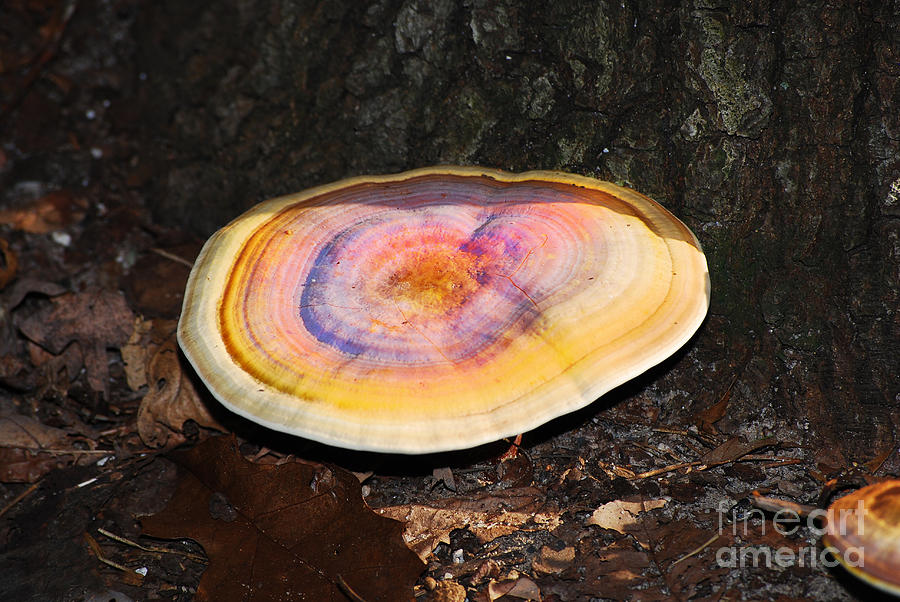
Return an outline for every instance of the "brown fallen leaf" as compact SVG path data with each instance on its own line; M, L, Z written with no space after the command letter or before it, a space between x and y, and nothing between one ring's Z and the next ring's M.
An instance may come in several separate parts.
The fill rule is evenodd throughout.
M55 454L41 453L35 453L25 449L2 447L0 451L0 483L35 483L50 471L63 468L69 463L67 459Z
M61 429L44 424L32 417L18 413L13 402L0 400L0 482L10 482L29 483L35 482L51 470L77 463L86 464L95 461L97 456L91 454L89 450L95 448L95 442L87 437L79 435L70 429ZM76 441L80 447L76 449L74 445Z
M66 289L57 283L25 276L17 279L16 281L5 294L5 303L8 310L16 308L25 298L28 294L38 294L50 297L54 297L65 293Z
M645 551L636 549L631 541L627 537L616 541L598 550L596 554L586 553L578 564L584 566L578 574L584 576L577 586L579 593L599 597L623 600L630 599L639 589L643 600L665 600L660 583L654 578L651 559Z
M135 317L131 334L126 344L122 346L121 351L123 366L127 384L132 391L137 391L142 387L147 385L147 366L150 358L162 342L169 335L159 336L154 336L154 327L161 330L168 329L169 325L163 326L162 321L147 320L141 317Z
M32 364L27 363L24 358L14 355L8 354L0 355L0 382L10 388L15 390L24 391L30 390L36 387L38 376L33 369Z
M449 491L456 492L456 485L453 473L451 467L439 467L433 469L432 477L435 479L435 484L441 482Z
M641 532L652 526L646 524L647 519L646 512L665 506L667 501L663 499L638 500L637 501L617 500L599 506L586 521L586 525L596 525L602 528L615 530L623 534Z
M462 585L450 580L443 580L435 584L433 589L426 598L426 602L464 602L466 599L466 590Z
M86 213L87 203L84 198L75 196L71 191L62 190L54 192L28 202L16 208L0 210L0 224L9 225L16 229L35 234L41 234L61 229L84 219Z
M64 442L69 435L66 431L42 423L31 417L15 413L4 404L0 406L0 447L16 447L34 450L59 447L65 447Z
M511 598L539 602L541 599L541 592L538 586L532 580L527 577L522 576L517 578L498 582L493 581L489 584L488 589L489 600L492 602L505 596Z
M726 537L710 538L717 534L711 530L699 527L688 520L678 520L660 525L652 534L652 542L655 553L654 559L665 573L665 581L669 591L679 600L696 600L705 582L716 582L729 571L719 561L717 553L724 545L734 544L733 540ZM709 593L703 599L720 599L720 595Z
M722 419L726 414L733 386L736 381L736 376L718 402L711 406L703 409L696 413L694 421L701 430L706 433L716 433L715 423Z
M137 420L138 432L143 442L150 447L174 447L186 441L183 426L186 421L192 420L202 427L222 431L226 430L212 415L202 400L188 375L183 369L179 356L175 332L176 322L163 320L156 323L148 329L144 324L136 323L137 334L132 336L123 354L128 356L129 371L133 373L137 371L133 366L134 362L145 361L145 377L142 381L148 385L148 391L142 400L138 412ZM138 384L141 380L132 375L128 382ZM144 353L134 348L143 345Z
M92 289L84 292L64 294L51 299L51 306L22 321L18 326L23 335L53 355L60 356L71 343L77 342L83 353L88 382L93 391L104 392L109 400L108 366L106 348L119 348L127 341L135 318L120 293L101 289Z
M556 574L560 573L569 567L575 559L575 548L571 546L567 546L560 550L555 550L547 546L542 546L537 555L532 561L532 569L537 574Z
M80 345L74 344L67 346L60 355L54 355L35 343L25 340L25 348L30 364L42 368L36 372L40 374L39 381L36 373L32 378L32 382L37 381L42 386L50 385L62 392L66 391L68 384L78 376L85 364L83 352Z
M240 455L234 437L214 437L187 451L174 453L170 456L179 466L180 476L176 494L161 513L142 519L144 534L162 538L192 538L203 546L211 562L201 578L196 599L221 601L332 600L362 599L370 602L412 599L412 587L424 566L401 540L402 524L376 515L364 504L357 478L341 468L295 461L279 465L262 465L249 462Z
M706 465L712 465L735 461L748 454L761 448L778 444L778 440L774 437L768 437L752 441L747 441L735 435L717 447L703 455L699 460Z
M713 582L729 571L717 564L717 551L725 542L710 543L711 530L699 527L687 519L664 523L656 523L653 529L646 531L648 545L634 546L633 534L624 536L599 549L586 538L578 544L579 549L572 567L561 574L563 578L573 578L565 589L567 595L584 594L599 598L657 600L720 599L722 591L707 591L698 598L705 582Z
M544 496L535 488L525 487L507 490L474 498L447 498L435 501L427 505L409 504L385 507L376 510L380 515L407 522L403 538L424 562L440 542L449 543L449 533L455 529L468 528L482 545L498 537L519 531L551 530L562 524L561 511L543 504Z

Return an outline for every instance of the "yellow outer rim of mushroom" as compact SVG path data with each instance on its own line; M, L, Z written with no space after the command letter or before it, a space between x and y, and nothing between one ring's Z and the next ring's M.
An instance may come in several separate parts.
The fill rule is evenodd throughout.
M438 166L391 174L352 177L261 202L218 231L207 241L196 260L187 284L178 332L180 346L208 389L228 409L266 427L341 447L369 451L416 454L469 448L526 432L564 414L583 408L614 388L630 380L671 356L691 338L706 317L710 296L710 284L706 260L698 240L686 226L655 201L635 191L589 177L553 171L506 172L482 167ZM297 399L280 391L273 391L244 371L227 352L217 325L222 293L202 295L200 289L223 289L232 264L219 258L235 258L247 238L279 210L334 191L361 184L396 183L424 176L444 175L488 178L505 183L536 181L563 184L604 192L636 208L644 222L654 224L653 232L664 240L673 266L683 266L671 280L663 305L675 300L662 317L653 313L654 323L644 323L628 334L634 337L616 347L616 361L626 368L587 383L558 378L537 387L529 393L482 414L458 416L438 422L430 418L402 424L379 422L376 416L350 416L326 404L297 404ZM667 329L661 337L652 329L661 322L680 324L680 329ZM566 369L592 362L608 362L610 358L591 356ZM284 408L290 408L291 424L282 419ZM646 349L651 341L655 346L653 352ZM697 290L705 291L698 300Z

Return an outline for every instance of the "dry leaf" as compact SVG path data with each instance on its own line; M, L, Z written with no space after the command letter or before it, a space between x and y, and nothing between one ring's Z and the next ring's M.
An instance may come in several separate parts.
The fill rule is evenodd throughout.
M708 433L712 433L716 432L715 424L725 416L731 396L731 388L729 388L719 401L711 406L699 411L695 416L695 423L699 426L701 430Z
M95 457L80 453L85 449L73 449L73 442L78 441L84 448L93 449L96 443L87 437L79 436L71 431L54 427L44 424L32 417L19 414L11 401L0 401L0 482L9 482L30 483L35 482L51 470L64 467L74 462L87 463L95 461ZM59 453L63 451L71 451L71 453Z
M439 543L449 543L449 533L455 529L468 528L482 544L517 531L552 530L561 524L561 514L557 509L545 507L543 503L544 496L536 488L510 489L476 498L448 498L435 501L428 505L410 504L380 508L375 510L382 515L406 522L404 537L407 543L424 561Z
M632 598L635 591L641 589L645 599L666 599L661 590L659 583L646 579L644 574L652 565L646 551L638 550L628 538L623 538L599 550L597 554L587 554L584 558L584 579L579 585L583 593L598 597L624 600Z
M567 546L561 550L555 550L547 546L542 546L537 556L532 561L532 568L535 573L552 574L559 574L569 567L575 559L575 548L571 546Z
M436 482L442 482L443 484L449 491L456 492L456 485L453 473L451 467L439 467L433 469L432 475Z
M2 403L0 407L0 447L16 447L34 450L43 449L51 449L64 443L69 434L61 429L46 425L30 417L16 413L10 404Z
M667 523L657 524L654 529L647 531L648 545L636 547L631 537L625 536L596 551L594 546L586 541L581 544L572 569L565 571L562 576L577 576L577 582L567 583L567 593L577 593L605 599L678 600L697 599L704 582L721 578L729 569L717 567L716 552L721 543L700 549L713 533L709 530L698 527L686 519ZM722 592L711 595L708 591L698 599L719 599Z
M132 391L136 391L147 384L146 372L149 359L159 346L162 341L158 341L151 335L155 324L153 320L146 320L141 317L135 317L132 332L127 342L121 349L127 384Z
M77 342L83 354L88 383L94 391L103 392L109 400L108 362L106 348L119 348L127 341L135 318L121 294L100 289L93 289L84 292L61 295L52 299L51 306L29 317L18 325L20 330L27 338L55 356L61 355L71 342Z
M540 588L532 580L523 576L516 579L512 579L500 582L491 582L488 587L488 594L491 601L496 600L505 596L519 599L539 602L541 598Z
M47 351L38 345L30 341L25 341L25 349L32 366L41 367L40 374L40 381L41 385L51 384L63 392L68 383L75 379L82 370L85 364L84 357L80 345L74 344L67 346L61 354L55 355Z
M43 453L36 453L20 448L0 448L0 483L35 483L50 471L63 468L70 462L70 457L63 457L55 454Z
M430 592L427 598L427 602L465 602L466 598L466 590L462 585L450 580L443 580L436 583L434 590Z
M31 201L18 208L0 210L0 224L9 225L16 229L35 234L42 234L61 229L85 219L87 204L84 198L74 196L70 191L56 191Z
M621 500L613 501L599 506L586 521L586 525L596 525L606 529L611 529L624 534L632 532L645 512L665 506L668 500L663 499L652 499L634 502Z
M24 299L29 294L36 293L50 297L54 297L65 293L67 289L56 283L34 278L30 278L26 276L18 279L13 286L11 286L6 296L6 307L11 310L17 307Z
M699 460L707 465L712 465L736 461L745 455L764 447L775 445L779 442L773 437L769 437L749 442L740 437L736 436L729 439L717 447L703 455Z
M402 524L376 515L362 501L360 484L354 475L339 468L294 461L279 465L255 465L239 455L234 438L214 437L188 451L170 454L181 471L177 492L162 512L142 520L144 533L158 538L192 538L202 545L211 561L201 580L196 599L201 601L336 600L355 599L344 592L351 591L366 601L412 599L412 587L424 567L402 541Z
M146 379L149 389L139 407L137 421L138 431L143 442L150 447L173 447L184 442L186 438L183 432L183 425L188 420L192 420L202 427L223 431L227 430L210 414L209 409L201 399L192 381L183 369L179 356L176 338L174 321L164 321L165 327L171 331L161 343L148 342L148 349L156 347L146 366ZM153 329L153 335L158 338L165 330ZM130 350L131 357L137 355Z

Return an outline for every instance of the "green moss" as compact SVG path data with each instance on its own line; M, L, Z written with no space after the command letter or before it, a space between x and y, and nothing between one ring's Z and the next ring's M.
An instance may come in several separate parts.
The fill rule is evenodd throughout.
M701 20L703 47L697 72L715 99L718 115L725 131L731 135L747 135L771 114L772 104L766 93L760 88L762 82L757 81L748 72L749 68L746 62L746 51L755 43L748 37L728 32L724 24L712 17L706 17Z

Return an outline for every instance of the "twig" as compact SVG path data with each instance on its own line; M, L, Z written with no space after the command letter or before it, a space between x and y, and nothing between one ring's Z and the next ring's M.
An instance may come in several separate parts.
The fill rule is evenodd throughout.
M670 569L679 563L688 558L698 554L717 540L721 536L718 534L716 534L700 546L694 550L686 554L675 561L670 565Z
M0 516L3 516L7 512L13 507L37 489L40 483L34 483L27 489L16 497L0 510Z
M125 538L112 533L102 528L96 530L101 534L120 543L145 551L153 553L168 554L173 554L180 555L198 561L204 562L207 560L205 557L187 552L183 552L156 547L147 547Z
M892 444L885 453L865 464L866 468L873 474L878 471L881 467L897 449L896 445Z
M125 572L134 574L142 577L144 576L130 568L105 558L97 542L89 533L85 532L84 537L89 546L99 561L112 567Z
M14 449L20 449L32 452L39 453L62 454L100 454L113 455L114 452L110 450L89 450L67 449L57 449L37 448L16 446Z
M652 432L670 434L674 434L684 436L689 436L694 435L688 431L684 429L665 426L651 428Z
M763 468L777 467L781 466L801 464L804 463L804 460L798 458L790 459L792 458L781 459L775 458L769 463L764 465Z
M771 456L753 455L748 454L736 459L732 459L711 463L706 463L699 461L684 462L673 464L663 467L634 475L631 479L641 479L656 476L663 473L672 472L685 468L695 468L699 471L724 465L747 461L767 461L772 463L771 466L781 466L801 463L801 460L792 458L779 458Z
M125 538L114 534L102 528L98 528L97 531L101 534L120 543L134 547L148 552L159 551L143 546Z
M341 590L348 598L354 602L366 602L365 599L354 591L345 580L342 575L337 575L336 580L337 584Z
M179 256L165 250L157 248L152 248L149 250L163 257L184 265L189 268L193 268L193 263Z
M641 479L656 476L660 474L677 471L683 468L687 468L701 466L705 465L699 461L693 461L691 462L685 462L669 465L661 468L648 471L634 475L631 479Z
M762 510L772 512L789 511L794 513L801 518L807 516L818 508L815 506L801 504L791 501L754 494L750 499L754 506Z
M694 432L684 429L671 427L661 426L659 427L653 427L652 432L677 435L684 437L696 439L705 445L714 446L718 445L720 442L715 437L699 432Z

